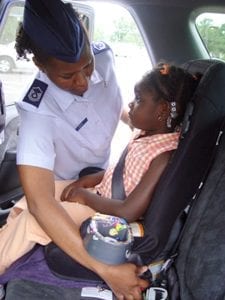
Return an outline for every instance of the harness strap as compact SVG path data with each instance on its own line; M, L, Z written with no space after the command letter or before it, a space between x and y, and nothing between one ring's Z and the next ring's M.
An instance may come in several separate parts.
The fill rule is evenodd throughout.
M114 170L112 177L111 190L113 200L114 199L124 200L126 197L125 188L124 190L123 173L125 163L125 159L128 151L128 147L126 147L122 153L118 162Z

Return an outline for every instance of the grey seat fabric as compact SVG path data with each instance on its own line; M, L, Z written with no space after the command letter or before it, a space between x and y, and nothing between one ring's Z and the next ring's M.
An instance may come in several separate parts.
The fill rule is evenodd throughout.
M10 207L14 204L14 202L21 198L23 194L23 190L21 186L17 169L16 162L16 151L18 134L19 122L19 117L13 115L6 123L6 109L4 99L3 87L0 81L0 227L4 224L6 219L9 212Z
M0 80L0 134L2 135L3 130L4 132L5 124L5 106L4 95L3 90L2 83ZM1 135L0 144L2 141L2 137Z
M89 300L99 300L103 298L88 297L81 297L81 288L65 288L54 286L42 284L36 282L24 280L13 280L8 284L7 288L7 292L5 300L38 300L42 299L51 300ZM114 296L112 300L116 300ZM104 293L103 289L102 293ZM100 293L101 294L101 290Z
M19 117L19 116L18 116L9 121L9 122L4 129L4 140L3 142L0 146L0 161L1 163L4 158L5 154L7 151L8 150L16 150L17 141L18 137Z
M23 192L19 178L16 162L16 150L18 135L19 121L19 117L15 117L8 123L5 129L5 138L4 142L0 146L0 201L0 207L7 208L11 206L13 202L14 202L21 198L23 194Z
M225 274L225 189L225 137L223 133L223 139L222 139L217 157L212 169L199 197L193 206L186 223L185 228L178 252L179 254L176 263L176 267L179 280L181 297L182 300L225 300L225 286L224 282Z

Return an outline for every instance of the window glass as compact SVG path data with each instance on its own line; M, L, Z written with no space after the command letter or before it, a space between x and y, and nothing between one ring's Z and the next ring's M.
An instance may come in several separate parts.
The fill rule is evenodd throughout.
M211 57L220 59L225 60L225 14L211 13L205 13L200 15L199 15L197 19L196 20L196 25L200 35L205 44L206 47Z
M0 46L0 74L4 89L5 99L6 105L10 105L14 103L18 98L27 84L29 79L36 70L32 62L31 58L27 60L18 60L15 48L14 49L16 32L19 22L21 22L23 14L23 2L16 2L7 9L4 18L3 23L1 23Z
M144 73L152 68L152 65L143 41L142 37L134 20L128 11L124 8L115 4L111 4L92 2L87 2L94 7L95 13L94 32L93 41L104 41L111 47L114 53L117 75L121 88L125 106L126 108L133 99L134 95L134 85ZM111 162L114 163L117 159L121 151L125 146L130 138L132 132L128 126L120 122L117 129L112 145L112 149Z

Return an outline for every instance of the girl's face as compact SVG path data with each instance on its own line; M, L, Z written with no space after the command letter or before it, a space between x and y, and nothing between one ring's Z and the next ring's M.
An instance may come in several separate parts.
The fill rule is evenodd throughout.
M143 88L140 81L135 87L134 91L135 95L135 99L129 105L130 110L129 113L130 120L133 127L146 131L149 134L163 133L168 131L166 124L166 121L169 114L169 109L168 105L166 101L160 99L156 99L156 95L154 91L149 91Z
M78 62L74 63L70 63L59 60L55 58L51 58L45 65L35 62L38 67L47 75L52 82L60 88L73 94L82 96L86 90L87 92L89 79L94 69L94 57L91 51L90 47L86 47L85 51Z

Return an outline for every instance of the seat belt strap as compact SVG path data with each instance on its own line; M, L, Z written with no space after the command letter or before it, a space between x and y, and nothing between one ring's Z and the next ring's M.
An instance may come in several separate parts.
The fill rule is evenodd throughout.
M113 172L112 178L111 189L112 199L116 199L123 200L126 198L126 195L124 187L123 176L123 172L125 163L125 159L128 151L128 146L127 146L122 153L118 162Z

